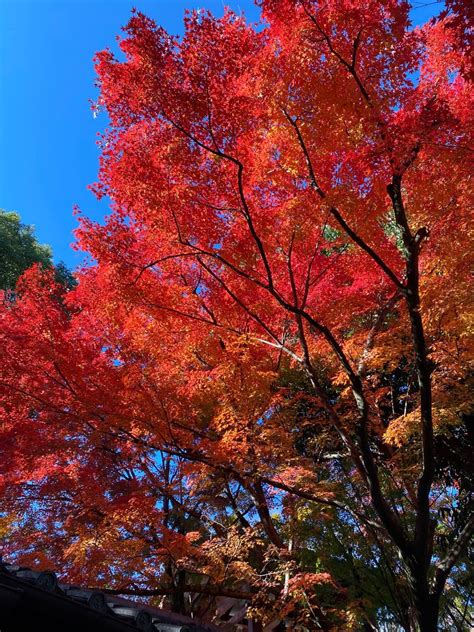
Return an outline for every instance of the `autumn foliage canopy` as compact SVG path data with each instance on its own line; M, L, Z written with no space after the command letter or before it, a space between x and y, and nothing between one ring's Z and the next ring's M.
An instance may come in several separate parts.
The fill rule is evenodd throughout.
M185 36L176 39L141 13L133 13L120 43L121 59L106 50L95 57L100 96L95 107L108 113L109 127L100 140L102 155L96 195L111 198L111 213L101 225L80 214L76 245L90 254L90 262L77 272L78 287L66 293L49 272L33 267L19 281L16 298L0 308L1 530L5 555L59 570L71 581L154 598L156 603L211 620L219 596L246 600L249 616L266 623L286 617L313 630L371 630L384 623L406 630L448 629L454 619L467 631L468 592L467 547L471 531L472 396L469 389L471 224L470 142L473 102L469 3L452 2L440 16L420 28L411 28L408 3L398 0L260 0L264 23L256 27L228 10L221 19L202 11L185 15Z

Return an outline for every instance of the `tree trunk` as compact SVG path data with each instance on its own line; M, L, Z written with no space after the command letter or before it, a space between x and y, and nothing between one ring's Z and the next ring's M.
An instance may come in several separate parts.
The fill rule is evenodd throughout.
M416 616L419 632L437 632L438 628L439 604L439 598L431 594L425 594L425 596L417 600L416 609Z
M183 570L176 570L174 576L174 582L176 589L172 596L171 601L171 608L172 612L180 614L186 614L186 607L184 589L186 576L186 572Z

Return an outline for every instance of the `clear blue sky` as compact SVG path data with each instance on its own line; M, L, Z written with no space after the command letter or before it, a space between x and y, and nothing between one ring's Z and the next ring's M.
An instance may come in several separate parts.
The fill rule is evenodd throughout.
M90 217L100 219L108 212L107 201L97 202L86 186L96 179L98 163L95 135L106 126L105 114L93 119L89 101L96 97L92 59L96 51L114 46L115 37L128 19L133 6L152 17L174 34L182 33L182 16L185 8L207 8L220 16L224 3L235 10L243 10L248 18L254 21L258 20L258 11L251 0L127 0L0 0L0 208L19 212L24 222L35 225L39 240L52 246L56 262L63 259L71 268L80 262L81 256L70 249L75 221L71 209L76 203ZM439 11L440 3L414 2L413 22L420 23Z

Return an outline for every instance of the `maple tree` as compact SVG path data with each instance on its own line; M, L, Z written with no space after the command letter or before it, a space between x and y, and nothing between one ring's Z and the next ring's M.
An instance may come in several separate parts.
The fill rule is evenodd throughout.
M470 335L470 220L469 142L472 131L472 76L467 3L453 1L438 19L412 30L408 3L397 0L261 0L264 29L227 10L221 19L201 11L186 14L184 37L176 39L141 13L134 13L120 42L124 61L103 50L96 59L100 96L96 107L106 109L111 124L99 142L103 153L96 193L111 199L111 213L102 226L79 214L78 243L93 259L77 273L78 286L66 294L49 272L32 267L19 281L16 301L1 310L2 530L5 550L27 562L62 568L69 580L168 601L173 610L211 617L216 596L246 600L250 615L267 623L288 616L312 629L373 629L389 624L406 630L467 629L471 594L466 552L473 528L469 460L473 445L469 371Z

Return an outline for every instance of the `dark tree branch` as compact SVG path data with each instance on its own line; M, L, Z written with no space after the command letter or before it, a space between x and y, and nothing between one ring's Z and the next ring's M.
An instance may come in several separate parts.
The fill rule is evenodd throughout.
M369 255L372 259L385 273L390 279L400 290L404 290L404 286L397 276L376 252L367 244L363 238L359 235L349 226L336 207L330 205L329 212L343 229L346 234L364 251ZM284 108L283 113L295 131L306 162L311 183L313 188L319 196L321 200L325 200L326 194L320 186L317 180L309 152L297 122Z
M422 438L422 472L418 482L417 497L418 509L415 528L415 542L420 558L424 564L428 563L431 556L431 543L433 535L433 526L430 519L430 503L429 496L434 477L434 453L431 376L432 368L429 360L421 313L419 286L419 267L418 256L421 240L412 235L408 222L402 195L401 184L402 176L395 174L387 188L392 204L396 220L401 230L406 256L406 288L405 297L409 315L415 357L415 361L420 397L420 407Z
M440 596L444 589L445 584L450 572L466 549L471 541L474 531L474 513L471 513L466 523L458 536L457 540L443 560L437 565L436 569L434 587L434 594Z

